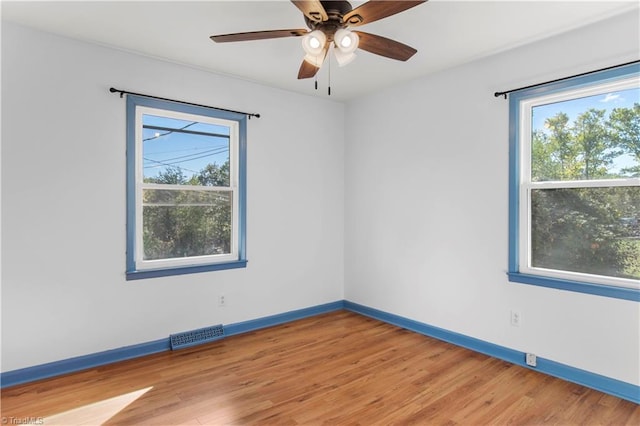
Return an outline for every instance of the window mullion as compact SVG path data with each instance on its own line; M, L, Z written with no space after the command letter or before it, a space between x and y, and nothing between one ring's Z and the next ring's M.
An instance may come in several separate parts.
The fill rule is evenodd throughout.
M208 186L186 185L168 184L146 183L141 184L142 189L170 190L181 191L200 191L223 192L233 192L234 188L226 186Z
M575 188L598 188L617 187L640 186L640 179L633 178L631 179L622 179L600 180L567 181L555 181L533 182L529 182L522 184L532 189Z

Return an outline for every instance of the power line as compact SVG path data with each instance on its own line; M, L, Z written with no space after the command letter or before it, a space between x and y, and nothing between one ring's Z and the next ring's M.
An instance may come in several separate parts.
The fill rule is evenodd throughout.
M154 166L146 166L143 168L147 168L158 167L160 166L157 165L167 166L173 166L173 164L165 163L155 160L144 157L143 158L144 160L153 162L159 164ZM200 173L194 170L179 166L176 167L181 170L186 170L193 173Z
M228 148L217 149L199 152L195 154L183 155L178 157L170 158L166 158L163 160L155 160L147 157L143 157L145 160L150 161L168 166L171 166L175 164L185 163L189 161L197 160L208 157L213 157L224 152L230 151ZM145 168L154 167L156 166L145 166ZM210 152L212 153L203 154L206 152ZM187 158L184 160L180 160L182 158ZM181 161L172 161L174 160L179 160Z
M191 146L191 147L179 149L162 151L156 151L154 150L153 154L169 154L181 152L199 150L197 149L202 149L195 146Z
M169 130L166 133L154 135L153 137L150 137L142 140L144 142L159 138L166 135L170 134L174 132L184 130L193 125L198 124L198 122L193 122L183 127L178 129L174 129L164 128L162 129ZM152 128L151 126L147 126L143 125L143 128L147 127Z
M201 123L195 122L197 123L192 123L182 128L177 129L169 127L164 126L148 125L143 125L143 129L160 130L168 132L166 133L157 135L151 138L144 139L144 141L152 140L152 139L169 134L174 132L201 136L222 138L226 139L230 139L229 135L222 133L216 133L200 131L185 130L192 125Z
M180 161L172 164L177 164L177 163L189 161L209 156L213 156L225 152L229 151L228 147L219 147L194 153L180 156L171 158L166 158L162 160L167 162L184 158L187 158L186 160ZM207 153L212 153L203 156L201 155ZM188 158L193 156L195 158Z

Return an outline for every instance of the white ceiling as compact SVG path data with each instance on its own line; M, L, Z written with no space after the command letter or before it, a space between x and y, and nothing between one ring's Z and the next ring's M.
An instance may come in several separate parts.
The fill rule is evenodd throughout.
M291 38L216 44L209 39L209 35L275 29L306 28L301 12L288 1L66 1L2 1L2 19L64 36L114 47L245 79L296 92L325 97L328 78L327 65L318 73L319 91L314 90L313 80L297 80L297 74L303 55L300 38ZM640 11L638 1L481 1L432 0L407 11L358 28L402 42L417 49L418 53L407 62L399 62L361 51L354 62L340 69L334 61L331 65L331 99L346 100L404 81L425 75L604 19L631 10ZM352 1L353 8L364 1Z

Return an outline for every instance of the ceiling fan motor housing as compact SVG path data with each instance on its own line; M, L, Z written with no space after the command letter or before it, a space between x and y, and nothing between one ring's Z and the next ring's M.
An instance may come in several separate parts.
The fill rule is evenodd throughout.
M350 18L350 22L343 22L343 16L352 10L351 4L347 1L321 1L322 6L324 7L329 19L323 22L319 16L316 21L311 19L304 14L304 18L307 26L312 30L318 29L325 33L329 42L333 41L336 31L349 25L349 23L354 23L359 22L361 19L358 14Z

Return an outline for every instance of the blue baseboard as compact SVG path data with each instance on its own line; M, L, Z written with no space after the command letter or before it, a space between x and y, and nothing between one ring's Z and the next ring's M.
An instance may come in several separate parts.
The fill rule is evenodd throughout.
M347 301L334 302L224 326L226 336L236 335L290 322L295 320L344 309L382 321L390 324L450 343L527 368L595 389L635 403L640 405L640 387L546 359L537 357L537 368L528 367L525 362L525 353L484 341L362 305ZM170 350L170 338L168 338L87 355L7 372L0 373L0 389L12 386L83 370L125 360Z
M113 363L165 351L170 350L170 339L168 338L120 348L82 356L6 372L0 373L0 388L7 387L53 377Z
M170 337L163 339L82 356L21 369L0 373L0 388L4 388L92 368L116 362L171 350ZM344 303L343 300L252 320L224 326L226 336L244 333L263 328L277 325L320 314L343 309Z
M344 309L382 321L415 332L444 341L518 365L594 389L635 403L640 405L640 387L632 384L593 373L543 358L537 356L537 367L527 366L525 360L525 353L433 326L348 301L344 301Z
M228 325L224 325L225 335L228 336L244 333L290 322L296 320L321 314L344 309L344 301L342 300L325 304L283 313L248 321Z

